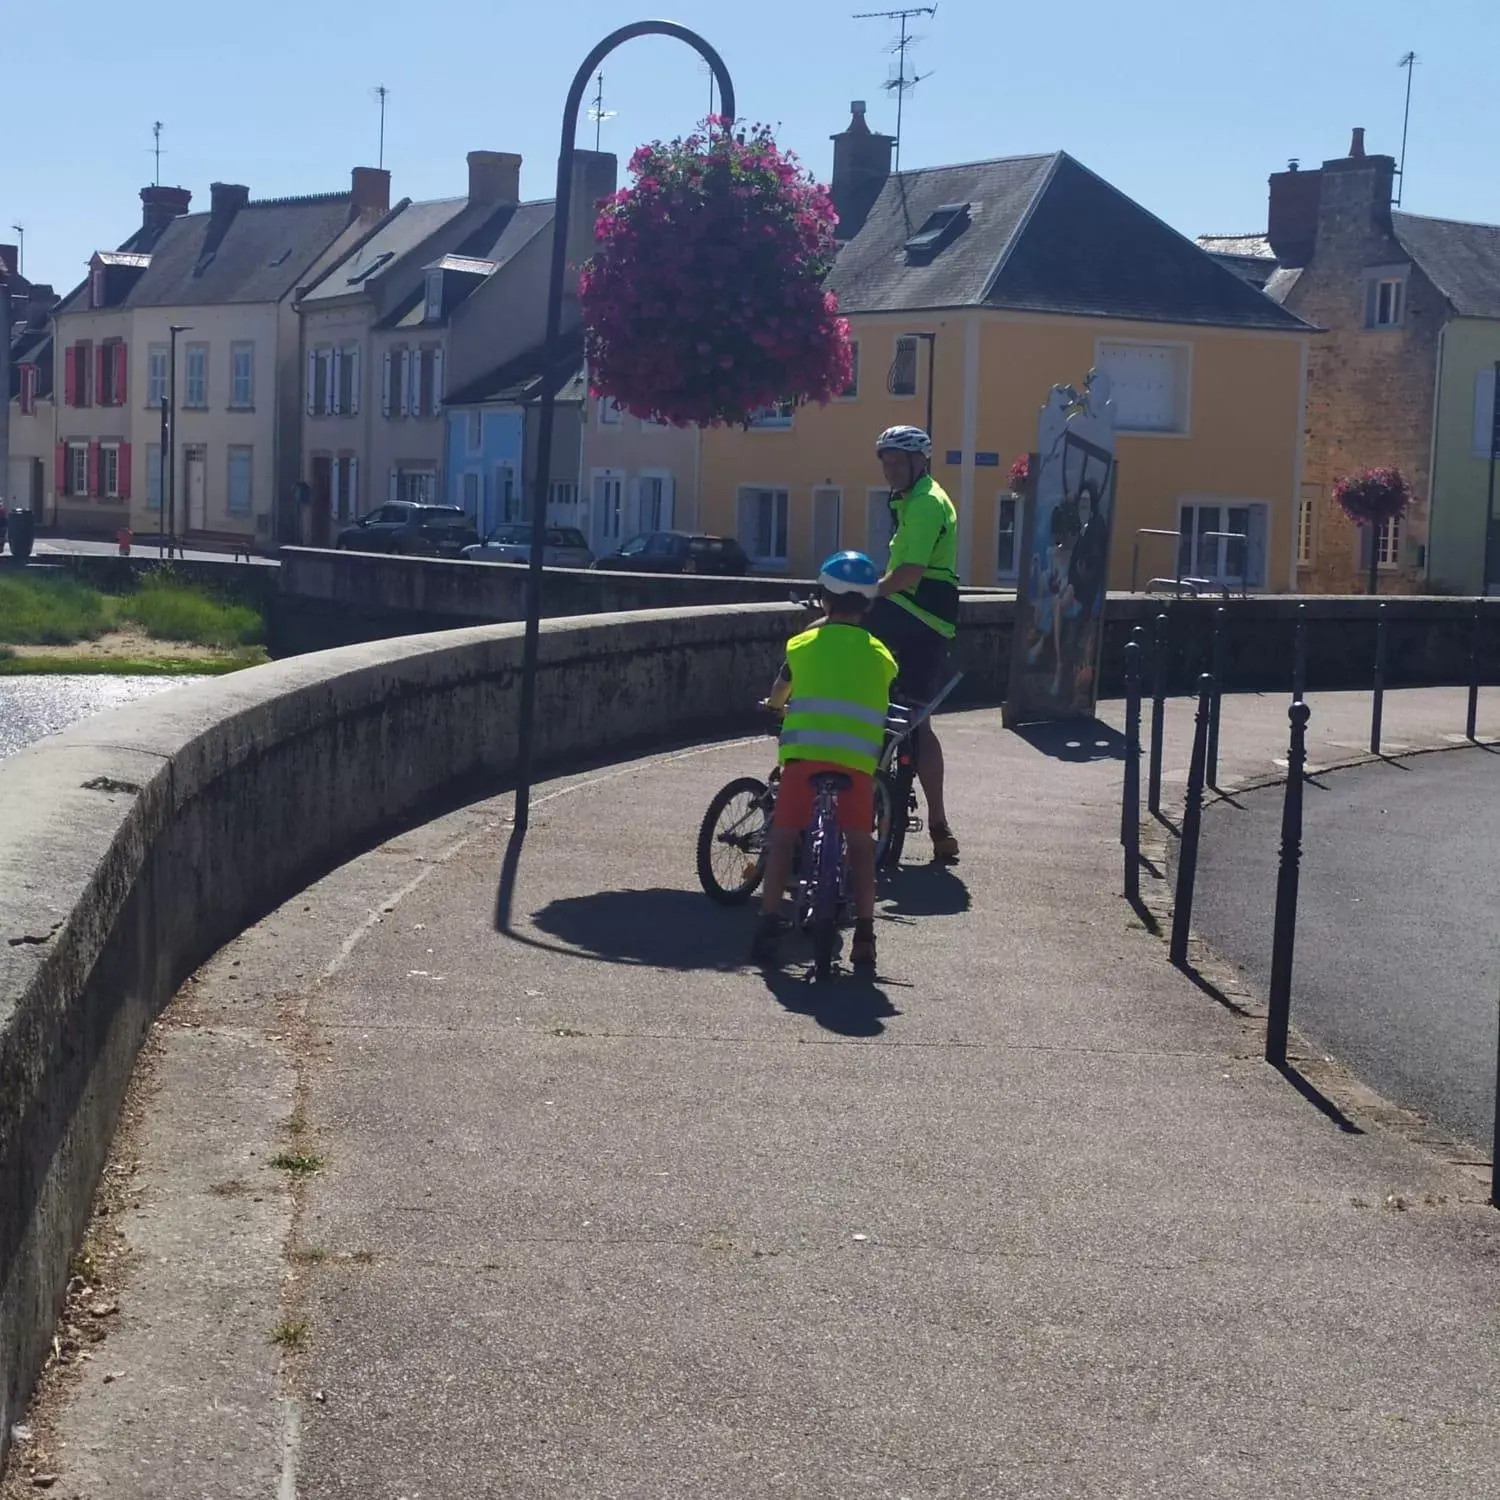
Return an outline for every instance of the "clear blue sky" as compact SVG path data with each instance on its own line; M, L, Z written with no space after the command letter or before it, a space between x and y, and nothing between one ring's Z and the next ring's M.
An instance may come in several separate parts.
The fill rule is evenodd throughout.
M377 156L377 83L390 88L385 156L396 198L462 195L467 150L478 147L522 152L525 196L551 195L561 105L573 71L595 40L622 23L661 13L701 30L729 63L742 116L779 125L778 137L825 179L832 159L828 136L846 125L850 99L866 98L876 127L894 129L894 101L883 91L894 24L850 18L881 0L674 0L656 8L603 0L408 6L381 0L335 6L267 0L250 9L185 0L157 0L122 25L118 7L98 0L58 0L34 14L52 42L28 97L48 103L13 129L0 173L0 240L24 224L27 275L65 289L80 279L91 251L120 242L139 221L138 189L151 181L151 121L165 121L162 181L189 187L202 207L212 179L246 183L255 197L335 190ZM1263 229L1266 176L1297 155L1306 166L1346 152L1352 125L1365 125L1370 150L1399 154L1404 78L1396 63L1408 48L1418 52L1404 207L1415 212L1500 223L1500 174L1493 170L1500 7L1489 0L1278 0L1236 5L1160 0L1051 6L1002 0L942 0L936 18L918 20L917 70L933 75L908 97L902 164L910 167L1062 147L1186 234ZM708 82L694 54L678 43L648 38L626 45L606 66L605 147L625 158L636 143L687 129L707 110Z

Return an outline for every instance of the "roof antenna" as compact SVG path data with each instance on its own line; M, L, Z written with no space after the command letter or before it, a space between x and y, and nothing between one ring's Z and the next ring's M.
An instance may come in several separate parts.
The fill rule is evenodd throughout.
M600 152L602 137L602 125L606 120L614 117L617 112L604 109L604 75L602 71L597 76L597 92L587 115L596 125L596 136L595 151Z
M162 153L160 141L164 123L158 120L153 123L153 131L154 145L153 150L155 162L154 185L160 187L160 160Z
M1400 208L1404 189L1404 172L1411 99L1412 77L1417 57L1414 51L1409 51L1398 61L1398 67L1407 70L1405 110L1400 163L1396 173L1398 184L1395 200L1395 206Z
M379 143L377 167L383 170L384 139L385 131L386 103L390 91L386 85L377 85L374 90L379 104Z
M17 223L10 226L18 236L17 259L17 275L24 279L24 225Z
M854 19L882 19L900 21L900 36L890 49L896 58L895 73L884 86L888 92L894 92L897 97L897 121L894 168L899 174L904 100L906 92L932 74L907 76L905 69L908 50L919 39L909 35L908 24L910 19L918 15L936 16L937 5L917 6L880 12L856 13Z

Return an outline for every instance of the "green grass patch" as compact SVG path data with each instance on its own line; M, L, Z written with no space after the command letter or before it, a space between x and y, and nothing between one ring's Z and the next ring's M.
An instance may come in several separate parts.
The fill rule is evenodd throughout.
M45 656L18 655L0 646L0 676L63 675L147 676L187 677L223 675L265 662L269 659L263 647L246 648L226 655L210 657L119 657L57 654Z
M307 1343L309 1331L308 1323L301 1319L286 1319L279 1323L271 1330L270 1339L272 1343L287 1351L297 1351L303 1349Z
M316 1154L299 1152L281 1152L270 1159L270 1165L286 1171L296 1177L305 1177L315 1174L324 1167L323 1159Z
M62 645L96 639L111 630L114 618L104 595L68 577L14 575L0 577L0 643L37 645Z
M264 640L265 626L261 614L249 606L221 599L198 587L182 583L158 573L144 574L138 589L120 599L116 608L119 619L137 624L150 638L182 642L223 649L256 645Z

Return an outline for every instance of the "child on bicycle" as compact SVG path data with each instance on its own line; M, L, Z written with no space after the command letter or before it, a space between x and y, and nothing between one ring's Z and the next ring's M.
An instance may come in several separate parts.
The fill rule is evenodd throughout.
M812 820L815 803L814 776L827 771L845 773L853 784L838 795L838 822L847 847L856 921L850 957L854 968L872 971L876 964L875 903L874 775L881 751L891 685L898 672L895 658L862 624L867 610L877 595L881 574L875 564L861 552L843 551L825 561L818 577L825 619L788 642L786 659L766 705L783 714L779 758L782 771L765 865L761 920L752 949L752 962L775 966L781 928L781 905L799 839Z

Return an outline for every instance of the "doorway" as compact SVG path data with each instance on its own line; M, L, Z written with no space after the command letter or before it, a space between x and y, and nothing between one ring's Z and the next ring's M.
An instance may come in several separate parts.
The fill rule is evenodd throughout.
M624 476L617 470L595 471L593 478L593 509L597 535L596 552L604 556L618 549L623 539L624 521Z
M311 466L312 480L311 534L309 544L314 547L327 548L331 543L332 493L332 462L330 456L313 457Z
M190 533L207 531L206 459L206 451L200 445L184 449L186 506L185 513L186 530Z
M820 487L813 490L813 547L812 568L817 569L828 558L840 550L841 518L841 490L830 487Z

